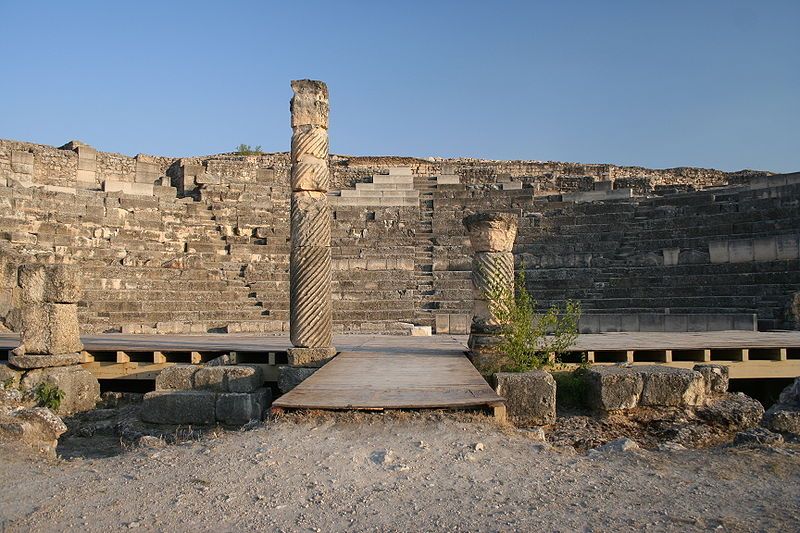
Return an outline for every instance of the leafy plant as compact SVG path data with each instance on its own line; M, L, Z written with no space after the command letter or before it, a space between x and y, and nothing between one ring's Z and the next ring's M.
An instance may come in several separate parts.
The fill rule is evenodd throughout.
M259 155L263 153L261 145L256 145L258 146L252 147L247 144L241 144L237 147L236 152L239 155Z
M581 313L581 307L579 302L568 300L563 310L554 304L544 314L537 313L537 304L526 288L524 268L520 268L516 275L515 290L503 285L501 280L489 280L487 294L490 311L500 324L501 341L497 348L507 357L503 371L521 372L553 366L560 363L561 357L578 337L578 323Z
M40 406L46 407L54 411L57 411L66 394L58 386L48 382L43 382L36 387L35 394L36 399Z

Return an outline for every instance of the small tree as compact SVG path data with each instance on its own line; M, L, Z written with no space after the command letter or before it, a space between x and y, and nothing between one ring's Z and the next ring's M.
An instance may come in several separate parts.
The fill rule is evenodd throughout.
M237 148L236 153L239 155L259 155L263 153L261 145L256 145L258 146L252 147L247 144L240 144Z
M488 298L490 310L500 323L500 332L502 339L497 349L509 358L501 370L517 372L522 372L554 365L560 362L560 356L576 341L578 334L578 323L581 313L580 303L572 300L568 300L563 311L553 304L544 314L537 314L537 304L526 288L524 268L520 268L516 277L516 290L501 285L496 281L489 280Z

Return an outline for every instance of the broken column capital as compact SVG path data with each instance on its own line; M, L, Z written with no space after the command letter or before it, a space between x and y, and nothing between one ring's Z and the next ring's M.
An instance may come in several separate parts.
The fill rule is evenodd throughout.
M462 222L467 231L473 252L511 252L516 238L518 223L518 216L512 213L504 212L480 212L465 217Z

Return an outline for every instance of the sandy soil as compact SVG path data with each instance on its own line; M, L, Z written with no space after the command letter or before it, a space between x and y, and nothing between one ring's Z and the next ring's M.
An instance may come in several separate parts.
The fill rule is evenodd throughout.
M226 432L163 448L139 448L109 457L45 461L4 450L0 458L0 531L109 531L121 529L188 531L276 530L281 531L415 531L432 530L511 531L618 531L657 530L794 531L800 522L800 449L791 445L774 448L719 447L702 450L568 453L534 441L534 433L497 425L490 419L478 414L335 414L290 415L249 431Z

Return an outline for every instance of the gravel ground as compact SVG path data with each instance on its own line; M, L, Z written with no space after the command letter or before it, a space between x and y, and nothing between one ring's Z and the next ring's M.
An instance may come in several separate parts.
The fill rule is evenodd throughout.
M535 440L534 433L496 425L492 419L477 414L353 413L336 415L314 413L285 416L250 431L226 432L163 448L139 448L107 457L48 461L6 450L0 455L0 531L109 531L121 529L188 531L276 530L281 531L416 531L431 530L512 531L625 531L652 530L791 531L800 525L800 448L791 445L775 448L716 447L702 450L569 453L572 448L552 448Z

